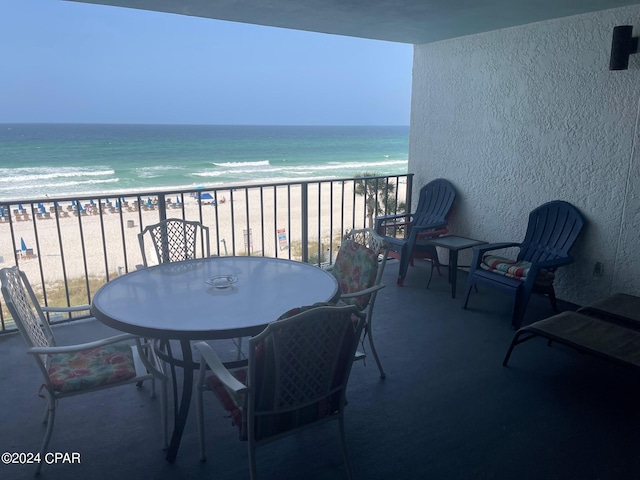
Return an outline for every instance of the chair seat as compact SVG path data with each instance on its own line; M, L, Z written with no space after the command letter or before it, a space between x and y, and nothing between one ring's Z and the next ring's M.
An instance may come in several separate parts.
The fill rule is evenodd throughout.
M517 261L502 257L489 254L484 254L480 266L482 269L514 279L524 281L529 273L532 263L527 261ZM536 278L536 285L545 286L552 285L555 278L555 274L547 270L541 269Z
M70 392L90 389L126 381L136 376L136 371L131 347L126 344L113 344L72 353L52 354L48 370L51 386L55 392Z

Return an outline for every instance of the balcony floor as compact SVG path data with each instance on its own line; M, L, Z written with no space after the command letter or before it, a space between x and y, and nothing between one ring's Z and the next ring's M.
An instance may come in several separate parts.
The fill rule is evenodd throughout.
M425 262L410 269L403 288L395 286L398 262L390 261L385 274L386 287L378 297L374 319L375 339L388 376L381 382L373 358L353 365L346 414L346 434L355 479L601 479L635 479L640 477L639 378L634 371L537 339L517 347L507 369L500 365L513 335L509 317L510 299L486 288L472 295L470 311L461 310L465 273L459 273L458 298L451 299L446 277L435 276L428 291L424 289L429 268ZM192 409L176 463L166 463L160 445L159 402L149 398L149 386L126 386L60 401L50 451L81 453L81 465L44 465L41 479L131 478L235 480L248 477L246 447L212 395L206 399L208 462L199 462L195 413ZM37 452L44 430L41 420L45 403L37 394L41 379L34 361L25 353L19 334L0 337L2 407L0 411L0 452ZM336 425L330 424L262 447L258 452L258 474L261 479L345 479ZM83 341L108 335L113 332L95 321L56 328L60 343ZM538 296L532 298L525 323L552 315L548 300ZM33 466L1 465L1 477L14 479L33 478Z

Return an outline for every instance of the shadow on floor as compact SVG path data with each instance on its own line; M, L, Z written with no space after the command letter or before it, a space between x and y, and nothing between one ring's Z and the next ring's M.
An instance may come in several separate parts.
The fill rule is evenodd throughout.
M517 347L507 369L500 365L514 332L510 326L510 299L486 288L473 295L468 312L461 309L466 274L460 272L458 298L451 299L446 276L434 277L429 290L425 290L428 268L426 262L409 269L404 288L395 286L398 262L389 262L384 280L387 286L379 295L374 316L374 334L388 378L380 381L374 359L353 365L345 420L347 440L355 479L581 479L619 480L640 478L639 436L640 388L636 372L560 346L549 347L541 338ZM149 398L149 385L138 388L127 386L60 401L50 451L80 454L81 463L45 465L40 479L200 479L232 480L249 478L246 447L213 397L207 398L206 419L208 462L199 462L195 415L192 409L176 462L168 465L161 449L158 401ZM45 428L41 422L45 403L37 394L41 381L34 361L25 354L21 337L12 334L0 337L0 390L4 394L0 411L0 452L37 452ZM328 425L263 447L258 453L258 474L261 479L346 479L336 425ZM94 321L55 328L61 341L77 342L109 335L112 331ZM525 324L553 314L546 298L532 297ZM0 465L0 478L33 479L33 465ZM231 352L232 347L221 342L216 348Z

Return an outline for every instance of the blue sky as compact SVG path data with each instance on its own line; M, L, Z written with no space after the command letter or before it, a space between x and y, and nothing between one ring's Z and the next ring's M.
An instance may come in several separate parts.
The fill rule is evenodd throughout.
M0 123L130 123L211 124L356 125L409 125L411 74L413 49L411 45L265 27L175 15L55 0L0 0L0 56L3 65L0 80Z

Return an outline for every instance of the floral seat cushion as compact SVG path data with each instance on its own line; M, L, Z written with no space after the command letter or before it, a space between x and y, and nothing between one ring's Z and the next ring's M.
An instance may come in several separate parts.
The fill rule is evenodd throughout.
M365 246L353 241L346 241L341 245L334 265L332 271L338 282L341 294L355 293L363 290L372 287L376 278L378 267L378 257L377 253ZM344 303L354 304L361 310L367 307L371 294L353 298L344 299Z
M527 261L516 261L506 258L489 254L485 254L480 266L485 270L518 280L524 281L529 273L532 263ZM547 270L541 269L536 278L536 284L545 286L552 285L555 277L554 273Z
M136 376L136 372L131 347L125 344L113 344L76 352L55 354L51 356L48 370L51 388L58 392L70 392L93 388L125 381Z

